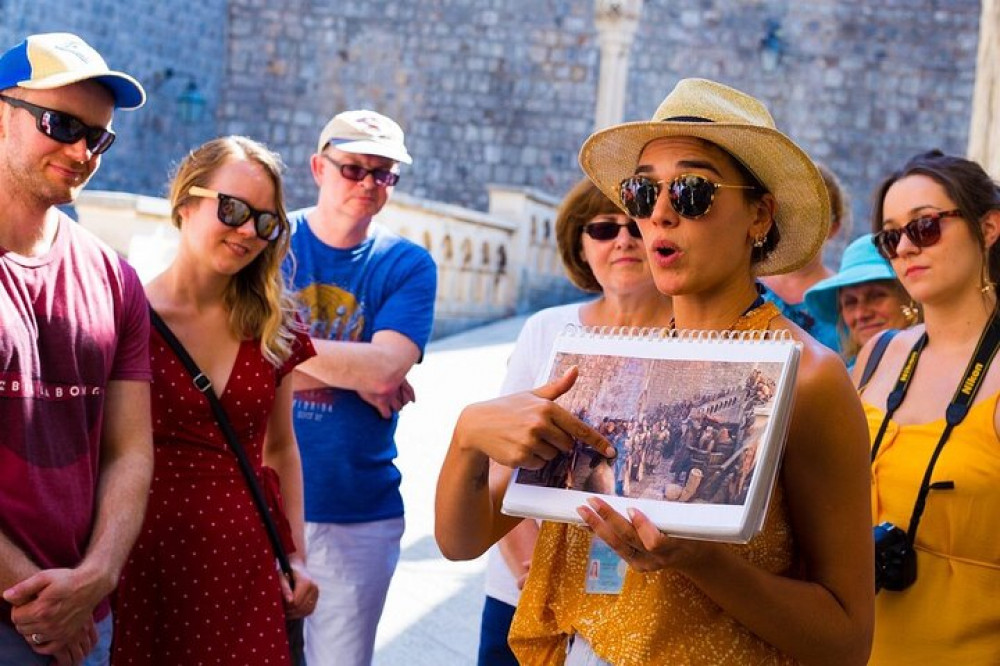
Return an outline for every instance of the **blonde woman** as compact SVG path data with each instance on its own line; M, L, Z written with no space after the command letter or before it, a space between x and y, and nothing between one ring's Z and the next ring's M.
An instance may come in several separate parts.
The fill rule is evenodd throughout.
M148 299L212 384L254 468L274 468L283 486L285 508L297 552L292 557L296 578L294 594L276 569L274 553L233 451L229 449L208 403L162 337L154 330L150 340L155 468L144 527L124 570L115 605L114 664L291 663L284 619L303 617L313 609L319 592L304 568L301 467L291 422L291 369L314 353L307 336L296 330L283 292L280 266L289 242L277 155L253 140L232 136L213 140L192 151L179 166L170 191L173 222L180 230L179 249L173 263L147 286Z

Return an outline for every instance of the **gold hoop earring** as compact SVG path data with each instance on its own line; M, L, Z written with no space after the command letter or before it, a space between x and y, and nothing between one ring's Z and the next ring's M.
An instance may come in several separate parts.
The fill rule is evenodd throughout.
M989 259L988 254L984 253L984 259L981 276L981 291L984 295L992 291L995 285L990 279L989 272Z

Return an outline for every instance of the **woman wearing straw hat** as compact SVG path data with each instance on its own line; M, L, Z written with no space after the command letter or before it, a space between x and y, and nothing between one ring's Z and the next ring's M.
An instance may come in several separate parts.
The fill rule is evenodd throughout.
M852 363L858 351L876 334L887 329L904 329L918 322L919 316L917 308L896 278L889 263L879 254L872 242L872 234L866 234L856 239L845 249L838 273L818 282L805 292L805 304L815 317L829 325L835 325L841 337L841 354L847 362Z
M994 357L1000 336L1000 319L996 286L1000 273L1000 189L980 165L960 157L933 151L915 156L882 183L875 194L872 222L879 251L888 258L904 287L922 307L924 322L895 336L861 395L872 436L872 497L874 517L885 547L895 539L897 557L879 559L883 588L876 597L876 625L871 664L879 666L925 664L1000 664L1000 541L997 537L1000 509L1000 365ZM866 365L871 343L859 355L855 373ZM904 389L899 388L900 380L909 377Z
M596 497L577 510L587 527L544 522L511 632L510 644L523 664L705 664L764 663L863 664L868 658L872 630L873 578L867 443L863 413L841 359L758 299L755 276L791 271L807 263L826 238L831 213L823 182L809 156L776 129L766 108L750 96L708 80L680 81L649 122L626 123L597 132L582 146L581 163L588 176L639 223L657 289L672 296L677 328L719 330L786 330L803 345L791 423L781 472L763 531L744 547L670 538L636 510L623 517ZM455 559L476 557L518 521L500 513L505 478L486 479L490 458L506 466L537 467L579 439L610 456L610 447L595 432L550 401L572 386L576 372L529 392L467 407L460 416L438 483L436 536L443 553ZM584 585L588 551L593 535L612 547L628 566L620 594L587 594Z
M635 326L666 327L671 319L670 299L658 291L652 281L648 260L636 224L585 177L570 190L560 207L555 226L560 255L568 277L578 288L599 295L586 302L548 308L536 313L526 321L510 357L501 395L533 388L538 373L545 365L553 340L568 324L594 326ZM498 666L517 663L507 644L507 635L538 533L537 521L525 520L490 549L486 580L487 598L484 607L480 634L479 665ZM604 471L612 487L615 479L607 464L593 466L592 479L596 481Z

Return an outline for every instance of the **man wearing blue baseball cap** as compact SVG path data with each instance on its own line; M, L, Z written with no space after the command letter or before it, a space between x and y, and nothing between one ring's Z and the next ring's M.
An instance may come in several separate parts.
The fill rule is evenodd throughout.
M149 398L148 313L143 290L135 272L109 248L55 208L73 201L99 167L102 154L114 143L111 119L116 108L137 108L145 102L145 92L133 77L109 69L102 57L78 36L62 33L32 35L0 56L0 359L0 664L107 664L112 627L107 598L141 526L152 468Z

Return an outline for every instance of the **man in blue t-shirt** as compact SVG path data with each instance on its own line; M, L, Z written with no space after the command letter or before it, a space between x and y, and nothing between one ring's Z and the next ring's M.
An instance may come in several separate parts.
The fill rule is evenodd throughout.
M318 356L297 367L295 377L294 423L303 463L308 568L322 590L317 609L306 621L306 657L308 664L369 665L372 660L375 633L399 553L404 524L394 437L398 411L414 397L405 375L420 358L431 331L436 287L436 266L426 250L371 222L399 180L399 163L411 164L400 125L376 112L363 110L340 113L325 126L309 166L319 189L317 206L291 214L291 253L285 267L297 299L300 316L308 324Z

